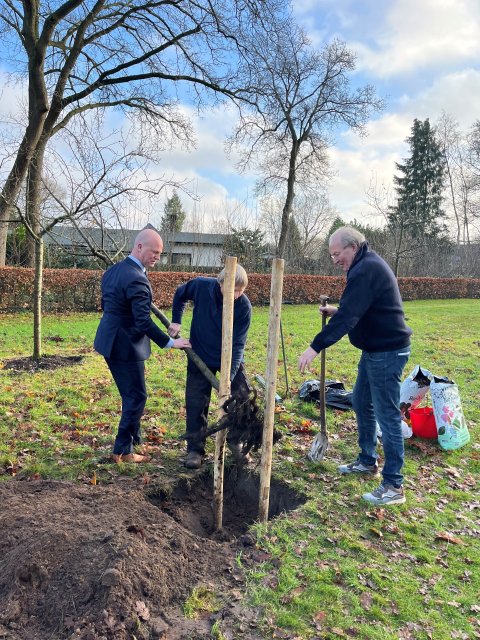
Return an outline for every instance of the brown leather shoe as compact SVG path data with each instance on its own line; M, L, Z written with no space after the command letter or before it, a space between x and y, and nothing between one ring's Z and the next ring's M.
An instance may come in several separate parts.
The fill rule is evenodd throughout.
M146 455L142 455L134 453L128 454L112 454L112 460L116 463L145 463L151 461L151 456Z

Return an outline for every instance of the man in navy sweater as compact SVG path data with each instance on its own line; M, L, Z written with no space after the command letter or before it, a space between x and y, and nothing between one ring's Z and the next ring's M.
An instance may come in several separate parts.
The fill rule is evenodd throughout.
M383 482L377 489L362 496L365 501L376 505L405 503L402 470L404 459L404 445L399 404L402 372L409 358L411 329L405 324L401 298L396 278L389 266L380 256L370 250L363 234L351 227L342 227L335 231L329 239L329 251L334 263L340 266L347 275L347 282L338 307L328 305L319 309L332 319L315 338L299 359L299 369L303 374L313 359L319 352L335 343L347 333L351 343L362 351L358 367L358 374L353 391L352 401L357 419L360 454L355 462L338 466L340 473L378 474L376 423L381 427L384 453Z
M174 296L172 311L172 322L168 330L169 336L176 337L180 330L183 313L187 302L192 300L194 305L190 333L190 341L193 349L214 374L220 370L221 356L224 270L216 278L208 277L197 277L178 287ZM212 387L207 379L192 362L188 361L187 370L186 393L187 453L184 466L191 469L197 469L201 467L205 450L205 438L203 434L207 426L207 419ZM250 389L244 370L243 359L246 340L251 318L251 304L244 292L248 282L248 277L243 267L237 264L235 280L232 358L230 379L232 396L248 397ZM230 442L227 435L227 443L236 458L241 458L241 450L238 443Z
M113 460L138 463L147 462L149 457L134 452L134 445L141 443L140 422L147 398L144 361L151 355L150 339L162 348L182 348L190 346L189 340L181 338L174 340L159 329L150 317L150 307L152 300L152 291L146 275L146 267L153 267L158 260L163 249L163 242L159 234L153 229L146 228L137 235L131 254L122 261L109 268L103 275L101 304L103 313L95 338L94 347L105 359L114 379L122 400L122 413L113 449Z

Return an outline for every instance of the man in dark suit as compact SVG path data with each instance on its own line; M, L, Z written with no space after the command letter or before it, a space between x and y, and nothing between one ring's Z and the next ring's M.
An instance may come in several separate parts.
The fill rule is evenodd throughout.
M159 329L150 317L150 307L152 300L152 291L146 275L146 267L153 267L158 260L163 249L163 242L160 236L154 229L143 229L137 236L131 254L125 259L109 268L104 274L102 280L102 298L101 302L103 314L95 337L94 346L97 352L103 355L114 379L122 400L122 413L113 449L113 460L138 463L149 461L149 456L134 453L134 445L139 444L141 440L140 422L147 399L144 362L151 354L150 339L162 348L179 348L190 347L190 342L183 338L173 339Z

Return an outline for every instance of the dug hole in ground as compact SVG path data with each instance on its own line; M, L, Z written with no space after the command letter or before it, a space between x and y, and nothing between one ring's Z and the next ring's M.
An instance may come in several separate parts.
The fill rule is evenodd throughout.
M219 619L225 639L260 640L257 622L260 612L246 609L242 602L243 572L235 560L241 549L243 566L250 567L260 559L248 529L258 516L259 476L248 470L233 466L226 469L224 489L224 528L219 532L213 532L213 479L207 468L171 482L144 484L142 480L118 476L111 485L77 485L69 482L13 480L0 486L1 515L0 564L0 638L7 640L125 640L138 639L179 640L211 638L212 625ZM306 500L286 485L274 480L271 486L269 517L294 509ZM215 612L200 612L196 619L185 618L183 604L199 585L211 591L219 601Z

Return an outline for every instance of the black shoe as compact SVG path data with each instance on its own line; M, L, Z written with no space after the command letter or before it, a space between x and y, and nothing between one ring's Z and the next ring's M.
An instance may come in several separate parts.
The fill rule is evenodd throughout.
M188 452L184 462L185 467L189 469L199 469L202 465L203 460L203 456L199 453L195 451Z

